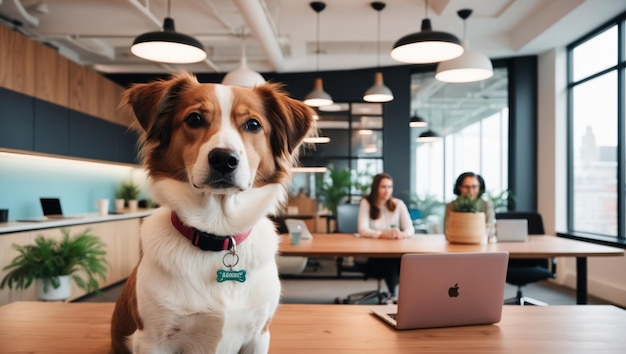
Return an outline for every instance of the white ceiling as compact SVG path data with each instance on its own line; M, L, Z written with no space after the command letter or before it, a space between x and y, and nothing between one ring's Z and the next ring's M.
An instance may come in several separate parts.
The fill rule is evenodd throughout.
M209 56L206 62L183 66L188 70L198 73L209 72L228 72L238 66L241 48L241 33L248 32L247 53L249 66L259 72L288 72L315 71L316 15L309 5L310 0L172 0L171 16L175 21L177 31L194 36L204 44ZM177 67L157 64L134 57L128 49L138 34L159 30L167 13L167 0L0 0L1 23L8 25L15 20L23 23L19 27L24 33L57 46L61 53L73 60L102 72L114 73L169 72ZM473 48L482 51L492 58L539 54L555 47L565 45L613 17L626 10L625 0L429 0L428 14L434 30L451 32L463 38L463 24L455 12L467 7L475 11L467 21L467 34ZM377 65L377 14L366 0L326 1L327 7L320 15L320 41L319 70L335 70L373 67ZM402 36L419 31L421 22L425 15L425 0L389 0L380 15L381 23L380 66L402 65L389 56L393 43Z

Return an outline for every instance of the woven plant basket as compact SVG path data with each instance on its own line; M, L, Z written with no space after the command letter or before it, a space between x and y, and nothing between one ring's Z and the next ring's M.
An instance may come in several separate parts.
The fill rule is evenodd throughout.
M446 238L451 243L474 244L478 244L482 243L486 236L486 230L485 213L483 212L474 213L468 212L451 212L449 216L446 220Z

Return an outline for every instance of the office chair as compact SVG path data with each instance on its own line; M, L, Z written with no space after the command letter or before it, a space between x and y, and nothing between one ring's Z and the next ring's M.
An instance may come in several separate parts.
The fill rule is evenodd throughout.
M377 270L367 266L367 259L354 259L354 266L347 266L343 264L343 257L338 257L336 261L337 267L337 274L340 278L342 271L363 273L364 280L374 277L377 281L377 289L350 294L344 298L336 298L334 303L354 304L363 303L372 299L378 299L378 303L382 303L388 297L386 293L382 291L382 275L378 274ZM342 204L337 206L336 225L336 232L341 233L358 233L358 217L359 205L355 204Z
M414 221L422 219L422 216L423 214L421 210L414 208L410 208L408 209L411 220Z
M507 283L517 286L517 293L515 298L505 300L505 304L516 304L523 305L528 304L545 306L547 303L528 297L524 296L522 291L522 287L528 284L556 277L556 258L533 259L510 259L506 279ZM541 235L545 234L542 218L539 213L531 212L505 212L501 213L496 213L496 219L526 219L528 222L528 233L534 235Z
M416 235L417 234L428 234L427 226L422 219L423 217L423 212L419 209L413 208L409 208L408 211L414 227Z
M359 205L355 204L342 204L337 206L337 214L335 217L336 224L335 229L335 233L347 233L354 234L358 232L358 215ZM341 277L343 272L356 272L363 273L354 265L348 265L344 264L344 258L339 256L336 260L337 277Z

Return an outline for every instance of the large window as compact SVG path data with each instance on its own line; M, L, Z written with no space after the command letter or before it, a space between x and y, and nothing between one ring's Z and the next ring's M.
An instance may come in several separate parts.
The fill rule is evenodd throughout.
M479 173L484 177L488 193L494 198L508 189L508 120L508 74L506 69L498 68L490 79L474 83L461 83L448 84L437 81L432 73L424 73L414 74L412 78L412 112L428 121L428 127L413 128L411 133L412 149L412 189L413 197L419 200L437 201L443 203L453 199L453 185L458 175L468 171ZM439 138L424 142L419 138L429 131L434 132Z
M619 37L618 33L624 33L624 16L623 16L568 47L568 95L569 103L568 117L569 125L568 144L569 148L568 183L568 227L570 232L584 233L615 237L624 237L624 154L624 87L625 47L624 36Z

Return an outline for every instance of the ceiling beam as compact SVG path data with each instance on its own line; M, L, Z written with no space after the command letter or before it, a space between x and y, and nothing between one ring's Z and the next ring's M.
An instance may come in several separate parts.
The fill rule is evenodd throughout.
M259 41L266 56L276 72L281 72L285 70L285 59L275 34L272 29L263 6L261 5L259 0L233 0L254 35Z

